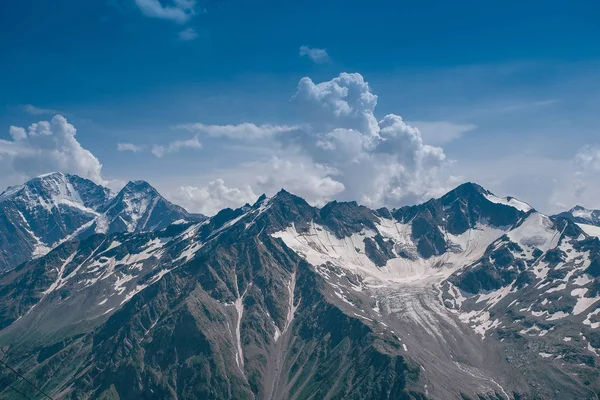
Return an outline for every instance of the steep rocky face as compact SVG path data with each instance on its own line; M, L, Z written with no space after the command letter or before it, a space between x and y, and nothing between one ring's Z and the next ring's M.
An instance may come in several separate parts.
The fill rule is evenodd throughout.
M403 223L410 223L412 227L412 235L416 243L419 254L425 258L444 253L447 249L446 233L454 235L461 235L469 229L475 228L479 224L498 228L514 226L532 208L528 205L513 198L502 199L495 196L478 185L471 183L466 183L456 188L439 199L433 199L421 205L406 207L393 211L394 218Z
M59 173L52 173L35 178L20 186L10 188L0 195L0 271L11 268L31 259L45 254L51 249L68 240L85 237L98 233L129 232L138 232L164 229L174 221L185 222L202 221L205 217L201 215L187 213L184 209L169 202L147 183L142 181L130 182L114 198L108 189L77 176Z
M134 232L159 230L165 228L175 221L182 221L189 222L200 221L205 218L200 215L190 214L182 208L169 202L145 181L130 181L114 198L103 206L100 210L103 215L97 220L95 228L95 232Z
M570 220L574 222L589 235L594 236L600 236L600 210L593 210L587 209L581 206L576 206L570 210L554 216L553 218L557 219L561 218Z
M563 217L567 217L570 215L572 220L578 223L590 224L591 225L600 226L600 210L593 210L587 209L581 206L576 206L567 212L562 214Z
M515 199L501 199L475 185L462 186L443 197L413 208L374 211L353 202L333 202L320 209L285 191L238 209L226 209L203 222L175 223L160 231L98 234L63 244L41 257L0 276L0 356L56 398L267 399L349 398L414 399L593 399L600 388L598 337L600 239L589 235L569 219L548 218ZM439 234L442 240L436 253L422 253L421 241ZM40 396L23 382L18 387L33 399ZM0 398L15 398L8 387L0 392Z
M72 175L54 173L35 178L21 186L10 188L0 195L0 271L15 266L36 256L43 255L56 244L73 234L81 227L95 219L98 208L106 202L110 194L108 190L88 180Z

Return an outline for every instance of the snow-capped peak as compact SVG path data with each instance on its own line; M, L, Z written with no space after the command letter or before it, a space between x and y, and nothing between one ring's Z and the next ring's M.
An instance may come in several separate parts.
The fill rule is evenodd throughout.
M30 180L22 185L8 188L0 197L0 201L14 200L24 204L26 208L32 210L40 207L50 212L53 209L62 206L76 208L89 213L94 213L96 208L103 204L106 200L109 191L106 189L86 179L58 172L55 172L41 175Z
M578 205L569 210L569 211L574 217L583 219L592 222L599 220L600 220L600 211L593 210L584 208L584 207Z

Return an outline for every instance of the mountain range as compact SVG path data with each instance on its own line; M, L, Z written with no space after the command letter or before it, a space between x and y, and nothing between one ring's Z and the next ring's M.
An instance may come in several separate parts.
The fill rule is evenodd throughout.
M145 181L130 182L117 194L113 194L110 190L91 181L78 176L60 173L52 173L35 178L20 186L10 187L0 195L0 271L14 267L32 258L46 254L49 250L66 241L76 238L84 238L96 233L135 232L163 229L175 221L202 221L204 216L191 214L166 200L152 187Z
M0 276L0 359L28 379L19 379L9 368L0 369L0 399L23 398L7 382L30 398L84 399L597 399L600 395L600 212L577 208L549 217L519 199L498 197L477 184L465 183L443 196L415 206L373 210L353 202L331 202L319 208L284 190L237 209L224 209L211 218L192 214L168 202L146 182L130 182L117 194L78 176L50 173L0 194L0 243L2 272Z

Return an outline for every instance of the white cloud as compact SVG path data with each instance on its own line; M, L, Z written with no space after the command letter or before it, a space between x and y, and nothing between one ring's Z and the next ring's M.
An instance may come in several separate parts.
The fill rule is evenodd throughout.
M478 125L470 124L462 124L445 121L410 121L409 123L417 127L421 133L424 140L425 140L431 144L440 145L447 143L460 138L466 134L476 129Z
M339 172L334 168L324 164L316 163L309 158L300 156L284 159L273 155L271 159L244 164L244 168L252 172L255 177L254 184L261 192L272 194L282 188L300 196L314 204L322 205L344 191L345 187L343 183L335 179Z
M145 146L141 145L137 145L130 143L118 143L117 146L117 150L121 152L124 151L130 151L134 153L136 153L141 152L145 150Z
M52 132L50 122L46 121L39 121L41 122L31 124L28 129L28 132L29 136L47 136L52 135Z
M264 125L256 125L252 123L244 123L236 125L207 125L200 123L195 123L193 124L185 124L176 126L175 128L189 130L187 131L193 132L204 133L212 137L226 137L231 139L250 140L254 140L268 138L278 134L293 131L299 129L299 126L277 125L266 124Z
M189 211L202 213L206 215L213 215L225 207L237 208L246 203L253 203L258 197L247 184L240 189L227 187L222 179L217 179L210 182L205 187L187 186L180 186L177 190L171 197L174 202L181 205Z
M136 4L143 14L149 17L169 20L181 23L187 22L195 13L194 8L196 4L196 0L174 0L169 2L169 4L163 4L167 1L151 0L135 0Z
M433 196L439 196L456 184L458 179L449 173L453 164L448 160L442 148L425 143L418 129L404 122L400 116L391 113L378 120L375 114L377 98L361 75L344 73L330 81L315 83L309 78L302 78L293 99L299 115L304 115L303 125L289 127L257 126L249 123L225 126L209 126L201 124L182 126L194 132L203 132L212 136L250 139L273 138L272 155L252 161L230 166L214 175L228 182L231 188L249 186L252 192L272 195L282 188L303 197L312 204L321 205L335 198L342 200L356 200L373 207L386 206L394 207L426 200ZM295 128L289 135L276 135L289 128Z
M24 139L28 136L24 128L14 126L10 126L9 131L10 134L13 139L13 141L19 141Z
M23 110L32 115L57 114L59 111L51 109L42 108L29 104L27 104L23 106Z
M302 197L312 204L322 205L333 199L344 190L344 184L334 179L338 172L329 166L314 163L310 158L296 154L287 153L287 159L276 156L260 160L244 163L226 170L216 171L223 177L214 179L205 185L195 186L182 185L171 190L166 190L171 200L191 211L201 212L207 215L212 215L226 207L236 208L248 203L252 204L262 192L271 196L283 188ZM224 181L228 182L230 186L225 186Z
M186 28L186 29L180 32L179 33L179 39L183 41L190 41L195 39L199 36L198 35L195 29L191 28Z
M556 208L567 209L577 205L581 205L589 208L600 209L600 187L598 183L600 180L600 145L586 145L579 149L571 162L570 172L557 184L551 199L552 203Z
M309 78L302 78L293 99L308 116L314 130L300 143L315 163L328 166L337 171L336 180L344 185L343 198L355 199L371 206L394 206L424 200L444 192L453 178L446 172L450 164L442 148L425 144L419 130L405 123L399 115L388 114L378 121L375 114L378 99L360 74L343 73L332 80L316 84Z
M326 50L327 49L316 48L312 48L308 46L301 46L299 50L299 55L302 57L306 56L310 58L313 62L318 63L326 63L331 62L331 59Z
M97 158L88 150L82 147L76 138L76 129L62 115L56 115L49 121L42 121L30 125L27 130L20 127L11 126L9 130L12 140L0 140L0 168L1 172L0 183L3 187L21 182L44 173L56 171L76 174L90 179L99 183L103 181L101 174L102 166Z
M186 140L177 140L172 142L166 146L158 145L154 145L151 151L154 155L158 157L162 157L166 154L175 153L179 151L184 148L201 149L202 145L197 136Z
M366 135L377 136L378 126L374 111L377 104L377 96L371 92L368 84L359 73L342 73L337 77L329 81L316 84L309 78L305 77L300 80L296 93L292 99L307 112L310 122L319 130L338 128L355 129Z
M575 155L575 162L579 168L579 174L596 173L600 174L600 146L596 145L586 145L581 148Z

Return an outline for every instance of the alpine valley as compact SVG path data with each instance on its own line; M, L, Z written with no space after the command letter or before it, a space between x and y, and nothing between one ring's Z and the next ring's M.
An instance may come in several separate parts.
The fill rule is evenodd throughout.
M261 196L255 204L221 211L211 218L189 213L168 201L146 182L129 182L118 194L78 176L55 173L35 178L0 195L0 347L0 399L206 399L599 399L600 387L600 212L577 207L555 216L546 216L516 198L500 198L472 182L464 184L441 197L416 206L373 210L352 202L331 202L320 209L283 190L272 197Z

